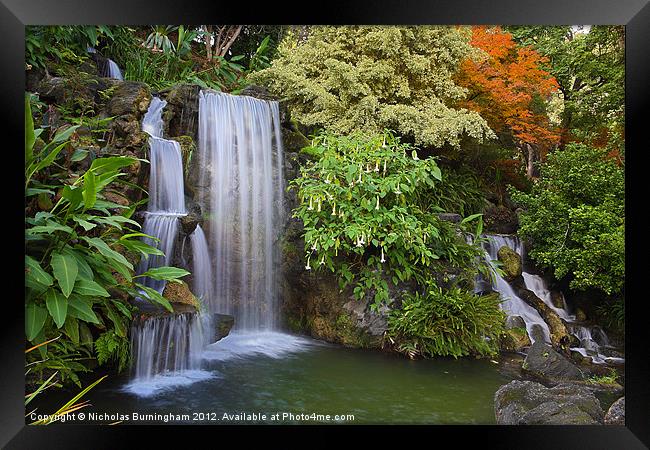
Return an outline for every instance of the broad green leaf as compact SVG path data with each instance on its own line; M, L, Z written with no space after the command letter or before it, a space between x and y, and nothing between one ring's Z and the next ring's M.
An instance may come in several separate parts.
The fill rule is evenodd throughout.
M29 287L30 283L37 283L44 286L51 286L53 283L53 279L51 275L42 269L39 263L35 259L31 257L26 255L25 258L26 283Z
M57 143L67 141L70 137L80 126L81 125L77 125L66 128L65 130L58 131L52 140L51 143Z
M91 208L96 202L96 195L97 193L95 183L95 175L92 171L88 170L84 175L83 197L84 201L84 207L87 209Z
M49 312L58 328L61 328L64 324L66 319L67 311L67 299L64 297L54 289L49 289L46 293L46 305Z
M94 224L78 217L73 217L73 220L83 227L85 231L88 231L97 226L97 224Z
M90 299L81 297L76 295L72 295L68 300L69 311L68 314L73 317L75 317L86 322L97 324L101 323L95 313L92 309L92 303Z
M89 170L94 172L95 174L99 174L110 171L118 169L132 165L138 159L130 157L105 157L101 158L98 158L93 161Z
M70 255L75 259L78 265L78 277L90 280L94 280L94 274L92 269L87 262L85 254L82 253L75 250L71 247L66 245L61 252L65 254Z
M67 143L68 142L64 142L52 150L37 164L33 170L33 172L37 172L45 168L50 166ZM44 148L43 152L47 151Z
M81 187L75 186L66 185L63 189L62 193L62 197L66 199L70 204L72 210L75 210L79 204L83 201L83 193Z
M78 267L76 259L70 255L57 252L52 252L51 265L53 270L54 276L57 280L64 296L68 298L74 287L78 272Z
M56 193L53 191L48 189L34 188L28 188L26 191L26 197L27 197L44 193L47 194L53 195Z
M130 319L132 318L132 314L127 305L117 300L112 300L112 302L121 313L126 316Z
M82 161L84 159L88 156L89 152L88 150L80 149L76 149L72 156L71 157L71 161L74 162Z
M109 247L101 238L95 238L81 237L92 246L96 248L103 255L108 258L119 262L127 267L132 270L133 270L132 264L128 262L124 256Z
M107 314L109 318L113 323L115 327L115 331L118 336L122 337L126 337L127 333L123 320L112 307L108 306L107 309Z
M87 296L110 297L110 295L101 285L94 281L86 279L79 279L76 284L73 291L81 295Z
M25 97L25 157L26 165L30 164L33 158L33 148L35 141L34 128L33 119L31 111L30 98L30 94L26 92Z
M151 302L162 306L170 312L173 312L173 308L167 299L165 298L159 293L156 290L136 282L136 286L143 291L144 294L143 297Z
M43 327L48 314L45 309L37 305L33 304L29 304L26 308L25 315L25 324L26 336L28 341L33 341L38 335Z
M175 267L165 266L161 267L150 269L142 274L135 277L142 277L146 276L158 280L164 280L171 281L190 274L187 270Z
M142 241L136 240L130 240L126 240L120 241L123 246L132 251L141 253L143 256L148 257L148 255L152 255L164 256L164 252L156 248L149 245Z
M61 231L68 233L72 233L73 229L65 225L60 224L51 220L47 220L45 225L41 225L30 228L25 232L28 234L38 234L42 233L51 234L52 232Z
M70 338L75 345L79 345L79 324L77 319L73 317L67 317L64 326L64 331L66 335Z

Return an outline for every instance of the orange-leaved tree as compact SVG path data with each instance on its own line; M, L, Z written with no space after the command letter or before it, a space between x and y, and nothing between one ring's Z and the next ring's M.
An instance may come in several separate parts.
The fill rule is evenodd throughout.
M477 54L463 62L457 76L457 83L469 90L462 106L479 113L498 136L503 146L513 146L525 158L528 176L534 176L535 172L534 162L540 160L550 148L559 141L559 132L550 122L546 109L546 103L559 87L554 77L542 68L546 59L530 47L520 46L514 41L511 34L503 31L500 27L473 26L471 42L472 46L480 50Z

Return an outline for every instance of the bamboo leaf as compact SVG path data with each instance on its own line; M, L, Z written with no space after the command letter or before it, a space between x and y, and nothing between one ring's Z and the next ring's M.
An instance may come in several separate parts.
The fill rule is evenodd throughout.
M35 304L30 304L26 306L25 317L25 327L27 340L30 341L34 340L38 335L42 329L48 314L45 309Z

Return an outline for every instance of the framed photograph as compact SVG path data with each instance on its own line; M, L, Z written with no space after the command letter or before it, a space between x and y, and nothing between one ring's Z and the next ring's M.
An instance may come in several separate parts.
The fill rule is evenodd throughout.
M176 4L70 1L60 4L3 0L0 15L4 38L1 75L5 133L17 139L6 151L10 209L4 223L20 230L4 244L18 259L6 265L6 284L25 278L15 295L7 295L2 358L4 413L0 420L1 444L7 448L112 448L146 435L193 437L194 431L296 433L364 432L375 439L416 432L424 438L479 439L497 448L646 448L650 441L648 367L642 301L625 271L642 271L640 220L625 221L643 179L641 113L648 108L646 45L649 40L650 8L645 0L573 2L336 2L316 16L273 4L247 8L203 2Z

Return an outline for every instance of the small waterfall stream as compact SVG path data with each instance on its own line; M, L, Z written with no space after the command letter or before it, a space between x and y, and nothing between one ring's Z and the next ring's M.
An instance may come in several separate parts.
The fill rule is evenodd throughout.
M168 315L157 315L134 321L131 331L134 380L125 388L131 392L146 395L156 391L162 386L181 384L188 382L188 376L201 377L205 376L201 369L201 351L209 342L211 324L208 314L183 313ZM149 134L150 156L149 202L143 226L143 232L158 239L158 242L145 237L145 242L160 249L165 256L150 256L140 262L137 272L144 273L149 269L169 264L174 251L174 246L179 230L179 219L186 214L184 190L182 158L180 146L177 141L164 139L162 113L167 102L154 96L142 123L142 129ZM142 283L162 293L166 282L145 277Z
M588 326L576 322L576 316L571 314L562 296L563 307L557 307L552 300L552 295L543 278L538 275L529 273L524 270L522 274L526 288L531 291L564 320L570 333L574 335L581 343L581 347L572 347L571 350L577 351L584 357L589 357L595 364L603 364L607 363L618 364L622 363L624 359L603 354L610 346L609 341L604 331L598 326ZM524 320L531 342L534 342L534 332L533 327L540 326L544 332L544 339L549 343L549 334L548 327L537 311L526 303L516 295L506 280L496 275L496 281L493 287L506 301L502 303L502 308L510 316L520 316ZM489 262L497 259L498 249L505 245L518 253L524 259L524 248L518 236L490 234L485 236L491 241L484 248Z

